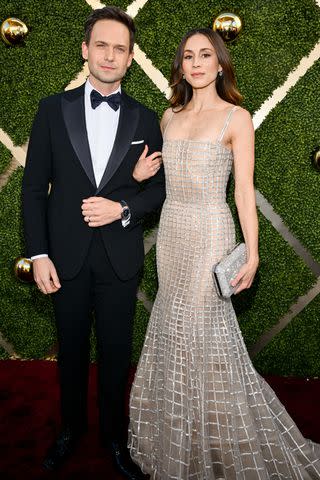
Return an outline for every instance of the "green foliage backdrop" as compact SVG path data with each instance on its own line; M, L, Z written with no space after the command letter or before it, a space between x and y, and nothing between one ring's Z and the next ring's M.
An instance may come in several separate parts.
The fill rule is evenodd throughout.
M172 57L181 37L187 30L200 26L211 26L213 18L222 11L231 11L243 18L244 28L238 39L229 46L236 69L239 86L244 96L244 106L253 114L317 43L320 23L319 9L313 0L237 0L219 1L149 0L136 17L137 44L168 79ZM0 4L0 22L11 15L22 19L31 29L24 45L11 48L0 42L0 125L19 146L28 139L33 117L40 99L65 88L82 68L80 47L84 22L91 9L84 0L69 0L67 9L63 1L11 0ZM315 259L320 262L320 227L319 174L311 166L311 153L319 144L319 109L315 99L320 86L320 63L317 62L268 116L256 133L256 185ZM13 345L16 352L24 358L45 358L55 343L55 331L50 300L40 294L34 286L19 283L14 277L12 267L14 258L24 253L20 207L20 191L23 168L18 168L0 193L0 298L0 331ZM264 217L259 214L261 266L252 289L235 298L234 303L246 344L250 347L287 312L294 301L311 287L316 279L309 269ZM255 366L262 372L296 375L320 375L319 345L320 333L319 313L320 301L318 296L255 358ZM134 62L124 82L126 91L161 115L167 104L166 99L138 65ZM157 285L155 247L147 254L140 287L151 300L155 297ZM141 349L149 315L142 303L138 301L135 315L133 361L137 361ZM0 175L10 164L10 154L0 143ZM155 214L145 222L145 236L157 222ZM231 183L229 201L236 220ZM125 8L132 2L117 0L114 4ZM95 358L94 333L92 339L92 358ZM0 358L7 358L6 352L0 348Z

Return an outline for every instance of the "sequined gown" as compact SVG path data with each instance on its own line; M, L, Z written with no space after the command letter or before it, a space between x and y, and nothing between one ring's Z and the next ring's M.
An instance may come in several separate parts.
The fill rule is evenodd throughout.
M164 140L163 152L167 197L162 211L157 242L157 261L159 288L150 319L144 345L131 392L130 404L129 447L132 458L153 480L221 480L320 479L320 446L304 438L270 387L255 370L248 355L231 302L218 297L212 282L211 268L235 243L234 225L226 200L226 187L232 166L233 155L221 142L233 111L230 111L218 141Z

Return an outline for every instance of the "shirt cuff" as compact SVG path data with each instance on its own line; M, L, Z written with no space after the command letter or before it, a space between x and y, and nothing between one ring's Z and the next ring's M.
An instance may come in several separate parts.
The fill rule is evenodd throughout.
M32 256L31 259L32 261L39 258L48 258L48 254L40 254L38 255Z
M121 221L122 225L124 228L127 227L130 223L130 216L128 219L124 220L122 219Z

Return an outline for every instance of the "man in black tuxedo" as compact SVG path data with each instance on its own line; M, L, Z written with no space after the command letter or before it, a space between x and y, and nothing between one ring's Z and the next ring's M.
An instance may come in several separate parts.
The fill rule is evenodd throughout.
M28 254L33 260L34 278L40 290L53 298L59 346L58 360L60 380L62 431L50 450L44 464L46 468L53 469L62 464L72 450L78 438L87 429L87 398L90 330L93 311L96 324L99 360L98 367L99 424L102 443L110 447L117 465L127 478L140 478L132 465L125 458L125 445L124 396L131 351L132 326L139 272L144 260L143 235L140 220L149 212L161 207L165 197L164 176L159 155L163 143L156 114L125 94L121 89L121 81L132 61L135 29L132 19L117 7L106 7L92 12L85 25L85 40L82 45L82 53L89 66L90 75L84 86L43 99L40 103L31 134L23 182L23 210L26 242ZM140 181L149 178L141 187Z

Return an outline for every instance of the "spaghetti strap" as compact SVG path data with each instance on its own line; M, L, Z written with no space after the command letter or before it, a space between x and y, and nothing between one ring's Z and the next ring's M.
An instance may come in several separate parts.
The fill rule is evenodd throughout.
M218 138L218 142L221 143L222 140L226 130L230 122L232 114L237 108L237 106L233 106L228 113L227 116L225 123Z
M172 119L174 115L174 112L172 108L171 111L171 115L167 123L163 132L163 138L165 138L165 135L168 127L171 122Z

